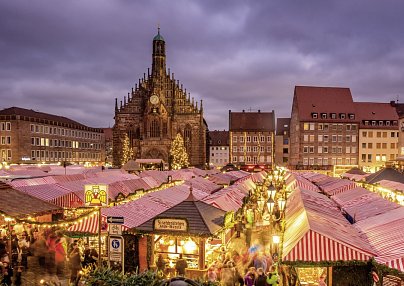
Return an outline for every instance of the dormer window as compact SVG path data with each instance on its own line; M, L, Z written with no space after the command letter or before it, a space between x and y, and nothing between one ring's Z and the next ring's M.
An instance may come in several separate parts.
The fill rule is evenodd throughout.
M372 121L371 124L372 122L372 126L376 126L376 121Z
M396 121L393 121L393 126L397 126L398 125L398 121L394 120Z
M331 118L332 119L336 119L336 113L332 113L330 114Z
M321 118L323 119L327 119L327 113L321 113Z
M369 121L367 120L365 120L364 123L364 125L369 125Z
M355 119L355 115L353 114L348 114L350 120L351 119Z
M312 117L313 119L317 119L318 117L318 113L312 113Z
M379 126L383 126L383 121L379 121Z
M345 119L346 117L345 113L341 113L339 114L340 118L341 119Z
M386 126L390 126L390 121L386 121Z

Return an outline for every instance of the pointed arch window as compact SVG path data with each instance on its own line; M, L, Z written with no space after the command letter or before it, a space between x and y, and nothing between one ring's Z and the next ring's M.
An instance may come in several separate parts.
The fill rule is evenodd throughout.
M158 121L159 120L153 119L150 124L150 137L155 138L160 137L160 125Z
M192 129L190 125L187 125L184 130L184 144L188 154L190 154L192 138Z

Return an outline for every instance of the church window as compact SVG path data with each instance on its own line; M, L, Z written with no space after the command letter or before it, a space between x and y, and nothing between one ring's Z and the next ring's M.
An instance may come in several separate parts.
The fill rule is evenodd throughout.
M150 126L150 137L154 138L159 137L160 137L160 128L158 120L155 119L151 121Z
M163 136L166 136L167 134L167 122L163 122L163 126L162 133L163 131Z
M192 142L191 138L192 130L191 126L187 125L184 130L184 144L188 154L190 153L191 142Z

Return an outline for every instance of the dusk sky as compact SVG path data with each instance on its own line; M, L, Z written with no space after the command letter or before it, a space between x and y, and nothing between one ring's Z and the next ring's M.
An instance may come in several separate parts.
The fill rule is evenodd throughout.
M349 87L355 101L389 102L398 99L404 103L404 1L363 0L359 1L291 1L249 0L153 1L105 0L41 1L0 0L0 109L16 106L68 117L91 127L113 127L115 97L122 100L152 64L152 40L159 24L166 43L167 65L195 100L204 102L204 115L210 130L228 129L228 111L252 110L275 111L277 117L290 117L294 86L301 85Z

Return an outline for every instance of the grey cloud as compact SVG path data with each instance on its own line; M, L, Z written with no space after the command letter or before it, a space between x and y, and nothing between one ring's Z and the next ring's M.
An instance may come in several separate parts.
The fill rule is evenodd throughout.
M403 93L404 85L402 78L404 66L402 29L404 20L401 14L404 4L397 1L379 1L373 0L325 2L320 0L298 1L216 1L212 0L188 1L123 1L92 0L84 1L62 1L40 0L34 2L16 1L0 1L0 52L2 59L0 70L0 107L19 106L61 115L94 127L107 126L113 124L114 98L121 100L151 66L152 40L159 22L167 47L167 65L193 97L204 102L205 117L211 129L228 129L228 110L275 110L278 117L290 116L294 85L344 86L351 88L355 100L368 101L388 101Z

